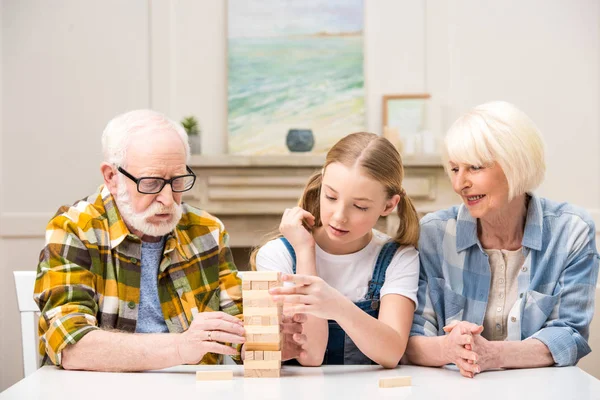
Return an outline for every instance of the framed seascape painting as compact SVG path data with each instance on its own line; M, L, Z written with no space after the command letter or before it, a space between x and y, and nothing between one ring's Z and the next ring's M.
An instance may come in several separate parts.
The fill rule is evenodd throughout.
M292 151L326 152L334 143L347 134L365 129L363 54L363 0L228 0L228 152L235 154L286 154Z

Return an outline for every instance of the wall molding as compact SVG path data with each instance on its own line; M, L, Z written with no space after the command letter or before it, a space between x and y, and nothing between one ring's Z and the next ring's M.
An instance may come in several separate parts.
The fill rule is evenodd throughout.
M49 212L5 212L0 214L0 238L43 238L45 235L45 227L54 214ZM600 209L588 209L587 211L591 214L596 226L596 234L600 236Z

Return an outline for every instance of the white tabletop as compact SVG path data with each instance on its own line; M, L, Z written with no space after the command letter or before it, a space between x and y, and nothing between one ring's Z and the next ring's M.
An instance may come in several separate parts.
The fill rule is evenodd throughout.
M500 400L535 399L556 400L577 399L600 399L600 381L576 367L496 371L485 372L472 379L462 378L457 371L446 368L431 368L411 366L402 366L392 370L386 370L377 366L328 366L317 368L283 366L281 378L243 378L242 366L219 365L215 366L183 366L165 370L140 373L109 373L62 370L55 367L45 366L0 394L0 400L17 399L73 399L80 398L88 400L143 399L181 400L188 399L285 399L334 400L386 398L403 399L471 399ZM207 370L224 369L234 369L234 379L229 381L195 382L195 370ZM412 386L399 388L378 388L379 377L412 375Z

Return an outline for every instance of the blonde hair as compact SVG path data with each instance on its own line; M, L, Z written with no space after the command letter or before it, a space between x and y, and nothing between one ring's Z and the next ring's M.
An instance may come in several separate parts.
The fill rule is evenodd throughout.
M502 169L508 181L509 193L509 201L515 197L537 188L543 180L545 175L544 146L540 132L532 120L523 112L510 103L501 101L494 101L477 106L459 118L450 128L445 138L444 155L446 168L449 175L448 161L473 165L490 165L497 163Z
M297 205L311 213L315 218L315 228L322 226L322 222L320 218L320 192L322 181L322 173L331 163L340 163L350 168L356 165L360 166L366 175L384 185L388 200L395 195L400 195L400 200L397 206L397 211L400 221L398 229L393 240L401 245L410 245L417 246L419 235L419 222L418 215L412 202L402 187L404 172L401 157L398 151L387 139L372 133L359 132L345 136L332 147L327 154L325 163L322 170L312 175L305 187L302 195ZM256 255L261 246L253 250L250 259L251 268L255 269ZM282 236L281 234L275 234L264 243Z

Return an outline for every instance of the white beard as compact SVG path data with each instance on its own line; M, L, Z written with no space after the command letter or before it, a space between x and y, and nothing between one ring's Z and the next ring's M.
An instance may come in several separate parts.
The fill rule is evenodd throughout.
M132 228L140 232L144 235L155 237L162 237L174 230L182 216L182 205L174 203L171 207L166 207L157 202L152 203L144 212L137 213L133 210L131 199L124 181L124 177L120 175L117 190L117 195L115 199L118 209L125 223ZM162 222L149 222L146 220L156 214L170 214L172 219Z

